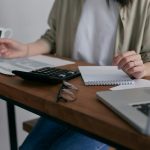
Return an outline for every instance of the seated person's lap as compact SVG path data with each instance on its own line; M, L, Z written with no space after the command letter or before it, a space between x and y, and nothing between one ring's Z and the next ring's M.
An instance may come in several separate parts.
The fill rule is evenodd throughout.
M40 118L38 122L26 139L23 144L20 148L20 150L61 150L59 149L66 150L86 150L84 149L91 150L107 150L108 148L108 146L98 141L76 131L71 127L68 125L61 123L56 122L52 120L49 120L45 118Z

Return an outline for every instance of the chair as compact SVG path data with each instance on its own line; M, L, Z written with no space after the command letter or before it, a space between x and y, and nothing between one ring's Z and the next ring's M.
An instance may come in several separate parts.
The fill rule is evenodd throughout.
M23 130L29 133L29 131L30 133L33 127L34 127L37 122L39 118L35 118L37 119L28 120L23 122Z

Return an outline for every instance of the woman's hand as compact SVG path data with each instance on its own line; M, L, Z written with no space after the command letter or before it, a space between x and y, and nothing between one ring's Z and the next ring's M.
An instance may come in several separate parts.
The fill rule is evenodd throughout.
M135 51L130 51L126 52L122 54L118 54L118 55L114 57L113 61L113 65L117 65L118 67L119 68L126 72L129 76L131 76L135 78L141 78L145 76L145 67L141 58L141 55L136 53Z
M12 58L23 57L27 56L28 52L28 46L25 44L9 39L0 39L0 57L5 58Z

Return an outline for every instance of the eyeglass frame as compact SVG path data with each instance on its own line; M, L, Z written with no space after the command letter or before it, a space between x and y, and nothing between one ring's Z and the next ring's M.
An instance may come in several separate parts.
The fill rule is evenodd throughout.
M72 102L76 101L77 97L76 95L78 91L78 88L74 85L64 80L61 85L58 92L56 102L60 102L58 101L65 102ZM61 94L61 92L65 92L64 91L67 93L64 93L69 95L69 93L71 97L71 95L74 96L74 99L68 99L64 98Z

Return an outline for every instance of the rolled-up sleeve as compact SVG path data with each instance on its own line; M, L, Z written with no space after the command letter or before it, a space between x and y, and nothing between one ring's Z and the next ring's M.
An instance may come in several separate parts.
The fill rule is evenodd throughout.
M141 54L142 59L144 63L149 62L150 62L150 8L149 6L147 13L147 19L146 20L144 33L143 38L143 42L140 54Z
M56 16L57 12L56 14L57 6L57 0L56 0L53 5L52 9L48 18L48 21L49 29L47 29L45 33L41 36L41 39L43 39L47 41L49 43L50 47L50 53L52 54L56 53Z

